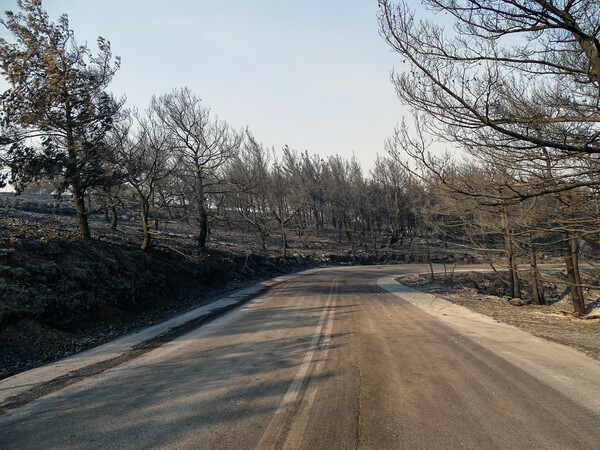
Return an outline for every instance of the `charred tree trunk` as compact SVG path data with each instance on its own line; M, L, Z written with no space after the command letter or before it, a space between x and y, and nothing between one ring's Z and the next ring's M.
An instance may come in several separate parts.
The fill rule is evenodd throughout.
M259 238L260 242L261 252L264 253L266 252L266 238L265 234L261 231L260 233L259 231Z
M141 216L142 221L143 239L141 246L141 250L145 250L149 247L151 238L150 233L150 227L148 221L148 210L147 201L142 200L142 204L143 202Z
M87 239L91 238L91 234L88 222L87 213L85 203L85 193L78 188L74 187L73 190L73 200L76 213L79 232L79 236L82 238Z
M571 238L568 232L564 231L561 234L561 241L567 272L567 281L569 288L574 311L577 314L585 314L585 302L581 292L580 286L578 286L577 280L578 278L576 273L578 268L573 261L577 261L576 256L573 254L571 244Z
M505 246L505 252L507 260L509 272L509 278L511 297L516 298L522 298L519 276L518 275L518 269L513 251L512 234L510 228L508 214L506 205L502 204L500 212L501 218L501 223L503 230Z
M375 227L374 224L371 224L370 229L370 235L372 243L373 249L373 253L376 258L378 258L377 240L375 231Z
M117 212L116 205L112 204L114 205L111 205L110 210L111 216L110 227L112 230L116 230L117 228Z
M564 198L564 194L559 193L555 195L555 201L559 224L562 228L561 235L561 244L567 272L567 283L569 287L571 299L575 314L585 314L585 301L580 281L577 253L573 254L572 241L572 237L567 226L567 217L565 210L567 203ZM550 180L552 177L552 170L548 153L544 150L543 152L546 157L546 174Z
M318 235L319 235L319 231L323 229L322 220L322 215L321 215L319 210L317 207L315 202L313 202L311 209L314 216L315 222L315 227L317 234Z
M402 216L400 216L399 223L399 244L402 245L403 245L404 234L406 230L405 222Z
M150 231L149 220L150 205L148 200L139 187L135 186L135 189L140 201L140 214L142 226L143 236L141 247L142 250L145 250L149 247L151 239Z
M282 248L282 254L284 257L287 256L287 247L288 249L287 235L285 229L285 221L281 220L280 223L281 242Z
M428 263L431 282L435 282L435 275L431 259L430 240L429 230L426 231L426 236L425 240L426 244L426 263Z
M567 272L567 281L573 306L574 313L579 314L585 314L585 302L579 273L578 256L576 241L568 230L567 217L565 213L566 202L561 194L557 194L556 199L556 204L559 217L559 223L562 229L561 234L561 244Z
M578 296L581 298L584 303L584 311L585 309L585 297L583 291L583 285L579 268L579 250L578 243L577 239L572 237L571 240L571 253L573 261L573 265Z
M206 247L206 242L208 234L208 216L206 210L202 201L200 200L198 207L198 224L199 228L198 243L198 247L203 251Z
M540 305L546 304L546 300L544 292L542 278L537 266L537 259L533 239L533 235L531 232L529 235L529 243L528 248L530 263L530 272L532 288L532 294L535 304Z
M352 231L351 229L350 222L347 216L344 213L343 219L343 223L346 236L349 243L351 247L351 251L353 256L356 256L355 245L352 235Z
M197 216L199 230L197 243L200 250L204 250L206 247L206 242L208 235L208 216L204 202L204 188L202 170L198 161L195 161L195 200L198 218Z
M78 164L78 158L75 138L73 132L73 124L71 112L72 108L68 100L65 104L66 120L66 128L67 134L66 139L68 156L69 160L67 170L70 175L70 184L73 192L72 196L76 213L79 232L79 237L90 240L91 236L88 220L85 202L85 187L82 185L80 175L77 168Z

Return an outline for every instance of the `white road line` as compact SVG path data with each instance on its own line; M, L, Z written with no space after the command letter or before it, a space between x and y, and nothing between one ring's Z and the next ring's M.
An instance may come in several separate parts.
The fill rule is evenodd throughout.
M314 403L318 389L318 383L314 383L312 377L321 373L322 368L325 364L329 350L332 334L335 310L332 306L336 303L333 299L322 337L320 348L321 351L319 360L316 364L301 406L282 449L297 449L302 441L312 407ZM338 281L336 280L332 286L330 294L330 298L335 298L338 290Z
M494 354L519 368L535 378L595 413L600 413L600 363L578 350L538 337L508 324L501 323L490 317L472 311L465 307L453 303L435 295L423 292L404 286L395 280L399 276L388 276L378 279L377 283L380 287L417 307Z
M323 331L331 333L333 318L332 310L331 306L337 290L337 279L332 285L330 289L327 301L314 332L309 348L297 372L264 434L261 440L257 446L257 449L270 449L274 448L282 432L290 408L295 403L304 382L306 376L322 335ZM328 318L329 320L325 323Z

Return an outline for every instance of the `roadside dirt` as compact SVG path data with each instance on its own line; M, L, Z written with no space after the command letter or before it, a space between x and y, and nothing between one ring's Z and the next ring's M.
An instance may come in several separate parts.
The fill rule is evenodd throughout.
M438 295L442 298L481 314L489 316L501 322L523 329L536 336L575 348L600 361L600 284L593 269L582 272L587 286L586 293L588 300L586 316L578 317L572 314L573 309L570 303L568 292L562 282L563 274L558 271L545 271L545 291L548 301L548 305L534 305L527 296L528 282L523 282L525 294L520 307L517 302L507 296L507 281L495 274L470 272L454 274L451 281L449 277L437 276L433 282L429 275L403 277L397 280L408 286Z

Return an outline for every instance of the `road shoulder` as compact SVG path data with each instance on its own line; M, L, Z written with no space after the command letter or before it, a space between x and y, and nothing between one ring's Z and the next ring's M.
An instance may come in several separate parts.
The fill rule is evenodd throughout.
M378 278L377 283L380 287L426 312L491 352L520 368L543 383L569 397L579 404L595 412L600 414L600 386L597 382L600 378L600 363L581 352L566 346L545 340L510 325L500 323L492 318L474 312L436 296L410 288L399 283L395 280L399 275Z
M125 336L119 339L47 365L18 374L0 381L0 414L42 397L84 379L97 374L142 355L218 317L260 295L275 286L283 284L291 279L294 275L278 277L234 292L213 302L156 325Z

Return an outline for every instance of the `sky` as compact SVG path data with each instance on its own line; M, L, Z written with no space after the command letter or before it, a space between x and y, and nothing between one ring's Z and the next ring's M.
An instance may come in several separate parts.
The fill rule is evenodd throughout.
M286 145L293 149L326 156L338 154L347 158L356 155L366 172L372 167L377 154L385 155L384 143L406 112L396 95L390 80L391 70L401 62L378 34L377 0L168 0L44 0L43 5L53 21L66 12L78 43L86 43L95 53L97 36L102 36L111 42L113 54L121 57L121 66L109 88L117 96L127 96L126 107L146 110L153 95L160 95L180 87L188 87L220 118L237 129L248 128L264 146L279 150ZM0 10L18 10L16 0L0 0ZM0 36L10 41L10 36L3 27ZM8 84L2 79L0 89L5 90Z

